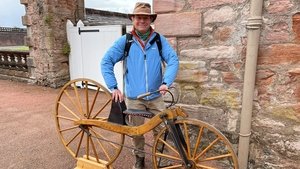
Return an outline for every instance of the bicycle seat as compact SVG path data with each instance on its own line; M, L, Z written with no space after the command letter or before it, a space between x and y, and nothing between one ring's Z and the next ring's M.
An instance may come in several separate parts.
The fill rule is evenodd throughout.
M154 113L145 110L129 109L125 109L127 110L123 111L124 114L136 116L140 116L148 118L151 118L156 115L152 114Z

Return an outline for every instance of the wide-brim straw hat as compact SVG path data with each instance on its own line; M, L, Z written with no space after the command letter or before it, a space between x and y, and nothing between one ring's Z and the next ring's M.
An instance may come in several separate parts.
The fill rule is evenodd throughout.
M141 2L137 2L135 5L134 9L132 14L128 14L128 17L131 21L131 17L135 15L147 15L152 17L152 22L154 22L157 17L157 14L156 13L152 13L151 10L151 5L148 3Z

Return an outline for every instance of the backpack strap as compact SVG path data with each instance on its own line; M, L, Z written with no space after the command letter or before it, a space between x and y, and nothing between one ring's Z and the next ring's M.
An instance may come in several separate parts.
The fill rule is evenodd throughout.
M129 53L130 48L133 40L132 39L133 35L130 33L126 33L126 40L124 52L123 59L121 60L125 60Z
M159 54L162 60L164 60L162 57L162 46L160 36L160 34L156 32L156 36L149 42L151 45L155 42L156 42L158 48Z
M122 60L123 60L123 86L125 89L125 83L124 78L127 73L127 59L131 45L133 41L132 37L134 36L130 33L126 33L126 39L124 52Z
M160 55L162 64L165 69L166 66L165 61L163 57L162 56L162 46L161 41L160 34L156 32L156 36L149 42L151 45L155 42L156 42L158 48L159 54Z

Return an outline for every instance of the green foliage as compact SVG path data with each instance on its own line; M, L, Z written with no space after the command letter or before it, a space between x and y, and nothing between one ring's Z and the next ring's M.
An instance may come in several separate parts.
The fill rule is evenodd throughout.
M69 56L71 50L70 47L69 43L65 43L63 46L63 50L62 48L63 52L63 54L67 56Z
M53 19L54 18L50 15L46 15L48 16L45 16L44 21L47 25L50 25Z

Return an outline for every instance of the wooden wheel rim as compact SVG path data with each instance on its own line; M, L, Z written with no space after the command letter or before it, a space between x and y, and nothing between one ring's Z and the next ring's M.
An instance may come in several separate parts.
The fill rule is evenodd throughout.
M90 79L82 78L78 79L74 79L63 86L59 93L56 101L55 114L55 120L60 139L65 147L71 155L75 158L83 156L90 160L109 165L115 161L119 155L121 151L125 136L122 134L115 133L97 128L93 126L84 126L85 131L90 131L90 136L71 121L82 119L93 119L106 120L108 116L108 112L104 117L104 110L110 108L111 104L111 94L107 89L97 82ZM99 105L100 89L106 98L104 105ZM106 138L107 134L110 137L114 137L115 144L103 141L103 140L111 140ZM91 90L87 88L88 84L94 88L97 90ZM106 150L107 146L113 146L112 150ZM82 88L77 88L76 84L82 84ZM68 100L69 104L64 103L62 99ZM73 89L73 93L68 91L68 89ZM72 131L72 134L64 134ZM93 95L89 94L93 92Z
M176 124L180 124L184 128L186 127L187 129L183 129L183 135L185 140L189 142L194 142L189 139L191 138L186 138L186 130L188 131L189 127L186 125L191 125L198 126L199 130L196 135L201 136L199 144L198 141L198 137L194 140L195 145L191 146L191 143L187 144L188 149L187 153L189 157L187 158L195 164L194 168L201 168L214 169L216 166L210 166L207 163L216 163L212 159L214 158L222 160L226 158L231 162L231 168L238 169L238 161L235 153L230 142L228 140L221 132L214 127L200 120L192 119L187 118L187 119L176 120ZM157 169L159 168L161 169L166 168L170 169L175 168L184 168L183 163L175 147L170 144L167 147L168 141L167 139L166 144L161 142L163 135L166 130L166 127L157 135L152 151L154 155L152 159L153 163L153 168ZM218 142L223 143L224 148L228 152L224 154L220 154L217 156L200 159L203 156ZM206 151L204 147L200 152L192 148L198 146L197 149L199 149L201 145L201 139L206 139L201 137L206 136L202 134L205 130L208 132L215 134L216 138L206 146L207 150ZM158 167L157 165L159 157L167 159L171 159L170 161L172 164L168 167ZM169 152L174 152L175 155L170 155L167 153L161 153L157 151L159 144L165 144ZM187 135L191 135L187 131ZM200 135L201 129L202 127L202 132ZM222 167L216 167L219 168L224 168ZM223 155L225 157L220 157ZM172 159L173 161L175 163L172 163Z

